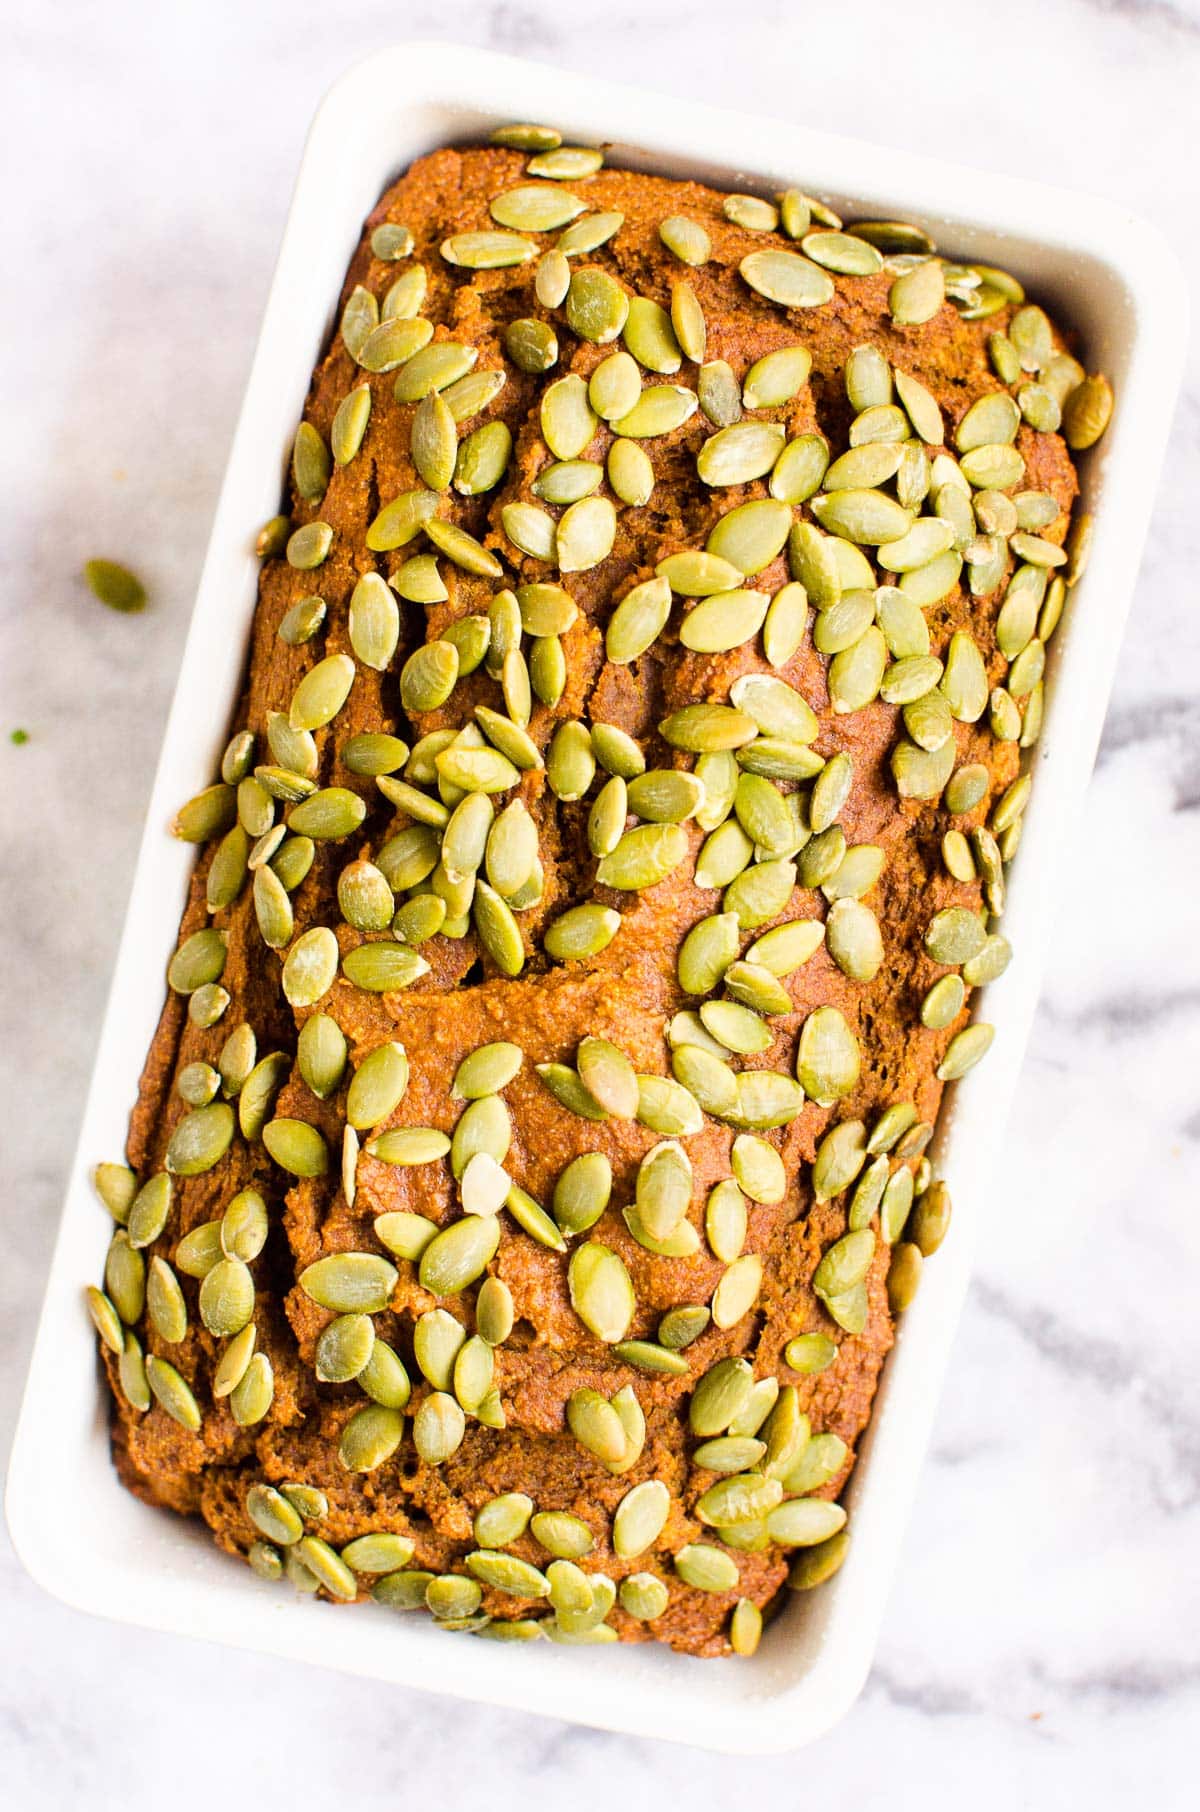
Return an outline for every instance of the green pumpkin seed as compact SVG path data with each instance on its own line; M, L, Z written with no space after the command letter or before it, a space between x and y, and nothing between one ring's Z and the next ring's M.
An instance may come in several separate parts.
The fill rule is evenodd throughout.
M953 719L948 701L942 692L935 690L903 706L903 721L909 736L918 747L929 752L934 752L951 743L953 736Z
M612 1187L611 1165L605 1154L594 1152L583 1154L569 1164L560 1174L555 1187L553 1202L554 1217L564 1232L572 1234L585 1232L598 1221L608 1205Z
M436 390L431 390L417 405L411 425L410 449L414 465L419 475L432 490L442 492L448 489L455 475L458 451L456 426L452 412Z
M1062 422L1064 437L1072 451L1081 451L1093 446L1103 435L1111 418L1114 401L1111 385L1103 375L1096 374L1084 378L1069 394L1063 407Z
M814 1547L838 1533L845 1524L846 1512L841 1505L817 1498L799 1498L778 1506L767 1515L767 1525L770 1538L788 1547Z
M722 209L727 219L749 231L762 232L774 232L779 225L779 210L771 203L757 196L736 193L727 195L723 198Z
M253 1188L239 1191L230 1202L221 1221L221 1247L226 1256L249 1263L258 1257L266 1243L269 1227L268 1212L262 1196Z
M270 858L272 867L285 887L292 893L302 883L312 865L315 855L315 845L308 836L286 836L274 856Z
M443 241L440 250L446 262L472 270L499 269L526 262L537 255L537 247L533 242L514 232L502 231L479 231L456 234Z
M732 1148L731 1161L736 1181L743 1193L757 1203L772 1204L782 1200L786 1192L786 1177L782 1159L774 1147L750 1134L743 1133L736 1138ZM718 1257L726 1256L713 1245Z
M919 325L935 318L945 299L945 285L943 267L937 258L927 258L903 273L894 280L889 291L888 304L893 321L899 325Z
M619 1598L623 1610L638 1622L650 1622L661 1616L667 1609L670 1596L666 1583L646 1571L628 1576L622 1581L619 1588Z
M125 1325L135 1324L141 1317L145 1304L145 1263L141 1251L131 1245L124 1230L119 1230L113 1234L106 1256L104 1278L105 1292Z
M207 1172L223 1157L232 1141L235 1122L233 1109L225 1102L215 1102L187 1113L174 1129L168 1144L165 1161L167 1170L175 1175L192 1176Z
M366 546L374 552L392 551L406 545L420 533L436 512L438 500L435 494L423 490L402 493L381 509L369 526L366 533Z
M764 968L773 976L786 976L809 960L824 940L824 926L818 920L795 920L775 928L759 937L748 949L747 958L753 965Z
M456 1295L481 1276L494 1255L499 1244L500 1230L496 1217L468 1216L442 1230L426 1248L420 1259L419 1276L422 1286L438 1296Z
M518 553L527 554L534 560L554 560L555 552L556 521L549 513L530 504L506 504L500 513L500 519L511 544L518 549Z
M283 515L278 515L269 519L258 533L255 542L255 552L260 560L278 558L284 551L291 528L290 517ZM369 297L371 304L375 307L374 298Z
M140 1249L150 1245L161 1235L166 1225L172 1203L173 1187L171 1176L164 1171L151 1177L136 1193L129 1207L125 1220L130 1246Z
M830 541L812 523L796 522L791 529L789 537L789 564L792 578L804 586L810 603L822 611L837 603L841 595L841 579Z
M606 653L612 662L627 663L635 659L655 641L669 617L671 605L671 588L665 576L659 576L636 586L622 599L610 617L606 632Z
M284 962L282 974L283 991L290 1004L297 1007L314 1005L328 992L336 976L339 951L336 938L328 927L318 926L300 936L293 945Z
M944 1183L935 1180L918 1199L909 1231L913 1242L923 1257L930 1257L938 1250L948 1232L952 1209L949 1192Z
M622 1500L614 1515L612 1536L614 1552L623 1559L635 1558L654 1545L666 1524L670 1509L670 1493L666 1485L658 1480L648 1480L631 1489Z
M816 1374L824 1371L836 1361L838 1349L835 1343L827 1335L816 1333L794 1337L787 1345L784 1351L785 1362L792 1370L805 1374Z
M728 1427L729 1434L738 1437L749 1437L757 1435L764 1426L780 1395L780 1387L775 1377L767 1377L756 1383L752 1384L741 1406L730 1421Z
M942 857L948 871L957 880L968 883L978 878L975 863L968 840L961 831L951 830L944 834L942 841Z
M187 995L204 985L217 981L223 973L226 959L227 934L223 931L208 929L191 935L178 948L168 965L167 982L174 992Z
M394 1453L402 1440L404 1431L404 1417L400 1411L380 1405L371 1404L355 1413L343 1427L339 1449L339 1460L346 1471L365 1472L374 1470Z
M698 406L696 394L683 386L667 385L653 385L643 389L637 402L629 412L611 424L617 435L634 440L659 437L674 432L694 414Z
M827 922L827 946L839 968L852 979L865 982L873 980L883 963L884 953L882 936L875 915L859 902L843 898L830 907Z
M533 183L518 186L495 197L489 205L489 213L499 225L523 232L548 232L564 226L584 211L585 203L569 191L545 184Z
M145 1359L146 1380L155 1399L170 1417L189 1432L197 1433L201 1426L201 1413L189 1385L173 1365L157 1356L151 1355Z
M940 795L952 771L955 757L954 739L949 739L938 749L930 753L907 741L900 742L892 752L890 763L900 797L905 798L935 798Z
M366 1363L358 1377L358 1383L372 1401L386 1408L402 1409L407 1405L411 1392L411 1382L402 1360L387 1343L377 1338Z
M626 1268L617 1254L599 1242L589 1241L573 1251L568 1270L568 1280L572 1305L584 1324L597 1338L610 1344L624 1340L636 1306L633 1286Z
M849 1541L848 1533L843 1529L823 1542L803 1550L792 1563L788 1578L789 1589L797 1591L810 1590L823 1583L835 1574L844 1561Z
M758 1297L762 1283L762 1260L755 1254L746 1254L731 1263L713 1295L711 1307L713 1324L722 1329L732 1328L752 1308Z
M900 1237L911 1208L915 1189L912 1171L905 1167L892 1174L888 1179L880 1204L880 1228L881 1236L886 1244L894 1245Z
M310 422L301 421L294 437L292 456L292 473L297 492L306 501L319 502L328 486L331 469L331 456L318 430Z
M530 174L556 180L569 180L585 178L594 174L602 167L604 160L603 152L594 148L562 145L560 140L558 145L542 150L530 158L527 168Z
M893 1252L887 1279L889 1305L894 1315L899 1315L909 1307L917 1292L919 1286L923 1261L920 1251L914 1244L905 1242L897 1246Z
M533 484L534 493L544 500L556 505L569 505L595 493L604 476L604 468L596 462L584 460L559 461L543 469Z
M123 1356L125 1348L125 1336L120 1316L108 1296L93 1286L88 1286L85 1295L90 1316L102 1341L118 1357Z
M857 1040L837 1008L821 1007L809 1015L802 1029L797 1051L796 1068L797 1077L806 1095L820 1105L828 1106L852 1092L857 1082L861 1060Z
M598 864L596 878L599 884L623 891L641 890L657 885L683 861L687 853L687 837L681 826L669 823L639 826L624 833L615 849Z
M734 914L742 931L758 928L778 916L789 904L797 876L796 865L790 861L772 860L757 863L744 871L727 888L723 897L724 914Z
M625 1459L628 1448L628 1437L617 1410L594 1389L584 1388L573 1392L566 1404L567 1423L576 1441L608 1467L619 1467Z
M826 230L807 233L802 240L803 251L815 262L825 268L845 275L860 276L872 275L882 268L883 259L876 247L853 233Z
M588 570L601 563L611 553L616 531L616 513L611 501L606 498L593 496L582 499L568 508L558 522L555 547L558 566L563 573Z
M629 312L630 298L614 277L600 267L586 266L572 273L565 303L566 317L571 330L581 338L597 344L608 344L621 334Z
M702 412L715 428L725 428L738 422L742 415L742 399L740 387L729 364L724 360L711 360L701 365L697 381L698 400Z
M791 507L771 497L745 503L726 513L707 537L706 551L728 561L743 575L752 576L771 563L786 543L792 523Z
M769 606L763 624L763 649L769 663L776 668L785 666L801 646L808 623L808 601L803 586L793 582L784 586L776 593Z
M360 384L350 390L339 405L331 426L330 446L334 462L339 468L348 465L358 453L364 439L371 412L371 392L369 384Z
M573 373L549 386L543 393L540 408L540 421L543 438L556 459L568 461L579 458L593 439L597 426L597 418L590 403L588 388L581 376Z
M420 1404L413 1425L413 1439L419 1457L428 1465L439 1465L452 1456L461 1444L465 1431L464 1412L454 1398L443 1392L435 1391ZM464 1582L459 1580L455 1582L460 1588Z
M369 1360L375 1341L374 1325L368 1314L349 1313L338 1316L323 1329L317 1341L315 1365L316 1376L322 1382L347 1383L358 1377Z
M702 1438L723 1434L747 1404L754 1382L752 1369L745 1359L737 1357L719 1360L704 1374L692 1395L689 1407L689 1426L693 1434Z
M762 357L752 364L743 382L742 401L747 409L756 409L778 407L792 400L807 381L811 366L811 355L802 345L781 348Z
M817 1267L813 1277L813 1288L823 1296L841 1294L863 1280L869 1271L876 1247L876 1235L867 1227L847 1234L828 1248Z
M673 215L661 221L658 231L661 241L681 262L693 267L702 265L707 262L711 254L711 243L708 233L700 223L685 216Z
M637 362L648 370L661 374L672 374L678 370L682 359L681 344L672 325L673 307L671 315L657 303L643 297L635 296L630 299L622 334L627 350ZM634 393L624 409L614 412L614 418L625 413L635 404L638 396Z
M328 1151L323 1137L318 1129L301 1120L292 1118L278 1118L267 1122L262 1131L263 1142L274 1161L284 1169L301 1178L325 1175L328 1169Z
M91 1178L96 1194L115 1222L126 1226L131 1207L138 1192L136 1175L127 1165L111 1163L100 1163L94 1167Z
M696 1589L716 1594L736 1590L739 1578L738 1566L733 1556L722 1550L703 1543L691 1543L678 1550L674 1557L675 1571L684 1583Z
M609 485L621 502L636 507L644 506L651 497L654 486L654 470L648 455L635 441L618 438L610 446L606 464L606 469Z
M118 1376L121 1390L130 1406L143 1413L150 1408L152 1398L147 1378L142 1347L133 1333L126 1330L118 1360ZM100 1293L89 1290L89 1303L94 1295L100 1298ZM119 1323L113 1333L119 1330Z
M146 602L146 590L140 579L120 563L100 558L93 558L84 563L83 575L89 588L97 599L111 609L124 613L134 613L143 609Z
M263 940L271 949L285 948L293 936L294 922L292 908L287 892L273 870L267 866L260 866L255 870L253 892L254 906L258 927Z
M994 1027L982 1022L978 1022L965 1028L953 1037L936 1072L940 1081L956 1081L968 1072L986 1054L994 1038Z
M671 1138L691 1135L701 1130L703 1116L698 1103L687 1089L671 1078L657 1075L639 1075L639 1096L638 1119L641 1124L665 1137Z
M734 486L748 483L770 472L784 447L785 431L781 424L753 421L744 421L721 429L705 442L697 458L697 471L702 480L711 486Z
M949 964L960 964L977 955L982 948L986 938L986 932L978 913L965 907L951 907L938 912L931 920L924 935L924 946L927 953L934 961Z
M481 425L458 446L453 473L453 487L464 496L480 495L494 488L502 479L509 463L512 447L512 435L506 423L494 421ZM448 409L447 392L440 399Z
M930 1029L942 1029L950 1025L961 1010L965 996L964 984L958 974L945 975L929 989L923 999L920 1010L922 1023Z
M769 970L749 961L738 961L730 965L722 978L727 991L734 1001L760 1014L771 1015L790 1012L791 1002L787 991Z
M736 913L726 912L700 921L685 937L677 956L677 971L680 984L686 992L697 995L708 995L717 986L726 970L737 955L739 926Z
M221 1243L221 1222L213 1221L196 1227L180 1241L175 1254L175 1267L191 1278L202 1279L223 1254Z
M680 1352L692 1344L707 1328L711 1319L710 1312L704 1304L682 1306L670 1311L662 1318L658 1328L658 1340L661 1346L672 1352Z
M543 949L556 961L582 960L599 953L608 946L620 928L620 914L612 908L586 905L563 913L547 927L543 940Z
M703 785L695 776L675 769L651 769L634 777L628 784L629 809L637 816L650 823L681 823L691 817L703 801Z
M897 369L895 373L896 390L915 431L927 445L940 447L944 441L944 425L940 407L930 391L910 374Z
M772 497L790 505L803 503L813 496L822 484L829 462L829 446L819 434L809 433L788 442L782 450L771 472L768 487Z
M877 487L896 476L903 459L903 446L882 442L869 442L863 445L853 447L830 465L825 475L824 487L827 492Z
M855 1181L865 1162L865 1147L864 1128L861 1121L851 1120L836 1125L819 1143L813 1167L813 1188L818 1201L828 1200L840 1193ZM848 1288L858 1279L851 1279L843 1288ZM828 1293L837 1293L831 1284Z
M740 261L739 269L747 284L758 293L787 308L804 308L820 306L831 300L835 292L833 282L823 270L809 259L792 252L774 250L751 253Z
M755 1521L776 1507L782 1501L783 1487L778 1479L750 1473L724 1477L701 1494L695 1505L695 1513L701 1521L720 1528Z
M663 349L658 356L671 356L669 347L675 341L687 358L700 365L705 359L707 343L707 329L702 307L691 284L683 280L672 286L669 324L673 330L669 341L663 336ZM661 371L678 369L677 364L669 366L661 363L651 368Z
M438 1390L449 1390L457 1357L466 1345L467 1335L459 1322L445 1310L435 1310L419 1316L414 1331L414 1352L417 1363L426 1379Z
M595 250L609 241L624 223L624 215L617 210L592 212L577 219L560 234L553 254L547 254L542 263L555 254L565 263L569 257L583 255ZM539 282L538 297L546 307L557 307L565 297L569 284L569 268L564 274L556 264L554 268L553 286L548 275L544 284ZM549 301L548 295L552 286L557 298ZM541 275L541 264L539 264L539 280Z
M345 655L338 654L327 657L316 665L297 686L290 704L288 722L294 731L311 731L331 721L345 704L355 677L354 661Z

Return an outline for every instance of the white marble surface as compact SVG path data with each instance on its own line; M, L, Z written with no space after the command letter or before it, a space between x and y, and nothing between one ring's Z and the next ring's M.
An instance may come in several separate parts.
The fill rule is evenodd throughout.
M1196 494L1200 481L1200 360L1193 353L1097 772L1072 841L1076 903L1060 914L1047 986L1011 1128L1012 1179L988 1229L872 1679L851 1718L808 1754L751 1765L419 1697L85 1619L44 1598L0 1550L0 1783L12 1808L230 1803L323 1804L349 1785L357 1805L483 1801L495 1812L563 1801L581 1809L663 1792L726 1807L752 1783L760 1803L946 1808L1185 1806L1200 1703L1200 1350L1194 1282L1200 1251L1200 963L1194 890L1200 877L1200 618L1194 597ZM0 1429L11 1426L169 691L306 120L323 87L352 59L400 35L456 37L624 78L777 113L800 108L817 123L1113 194L1172 230L1194 283L1199 271L1194 114L1200 74L1198 0L1026 0L801 7L788 0L587 0L288 3L8 0L0 114L6 156L0 627L0 893L6 1257L0 1272ZM149 579L153 607L135 620L105 614L75 580L82 559L100 548L131 560Z

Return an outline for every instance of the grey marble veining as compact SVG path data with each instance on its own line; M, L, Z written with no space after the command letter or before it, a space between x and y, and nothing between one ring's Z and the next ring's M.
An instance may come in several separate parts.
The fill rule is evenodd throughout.
M1195 597L1200 438L1200 358L1193 349L1094 782L1068 838L1071 886L1059 911L1047 986L1009 1133L1011 1176L996 1194L872 1679L851 1718L803 1757L747 1764L376 1687L323 1672L89 1621L42 1597L0 1547L0 1782L12 1807L209 1806L235 1783L239 1804L363 1804L486 1802L491 1812L671 1795L694 1806L815 1802L897 1811L1187 1804L1200 1696L1200 1327L1194 1301L1200 1245L1200 939L1200 616ZM1200 7L1195 0L1037 0L804 8L778 0L636 6L567 0L343 0L338 6L8 0L0 99L6 190L0 569L0 893L6 1262L0 1269L0 1428L11 1425L167 702L306 120L324 87L356 57L397 36L446 36L816 124L1117 196L1170 232L1197 293L1195 106L1200 84ZM99 550L130 558L151 584L152 608L137 620L104 614L76 582L81 560Z

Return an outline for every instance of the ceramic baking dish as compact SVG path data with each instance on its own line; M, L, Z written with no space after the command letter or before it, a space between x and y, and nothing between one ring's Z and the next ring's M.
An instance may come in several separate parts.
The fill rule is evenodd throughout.
M344 75L322 104L309 135L210 541L153 793L13 1454L6 1504L14 1543L31 1575L70 1605L113 1618L345 1669L355 1674L622 1730L746 1753L795 1748L825 1731L852 1703L867 1675L968 1278L975 1232L1004 1166L1000 1144L1038 993L1064 827L1079 805L1092 766L1172 410L1185 334L1173 257L1154 231L1115 205L773 120L738 115L456 46L414 43L382 51ZM495 123L548 117L573 140L608 144L611 162L768 194L797 183L853 216L898 216L925 224L946 252L1011 267L1036 297L1079 331L1089 369L1104 368L1116 386L1117 410L1105 442L1084 463L1087 506L1098 512L1093 558L1056 640L1046 726L1004 926L1016 958L981 1011L1000 1028L988 1060L955 1089L935 1155L957 1203L956 1222L899 1334L849 1495L853 1544L844 1570L822 1591L788 1602L752 1660L695 1661L648 1645L584 1650L452 1640L425 1621L362 1608L353 1615L268 1585L217 1552L204 1529L141 1505L119 1485L108 1456L107 1411L81 1288L100 1274L110 1226L87 1181L94 1161L119 1156L142 1062L156 1024L194 852L165 834L174 807L212 779L238 693L256 589L255 528L278 509L285 458L362 220L383 189L415 157L441 144L481 139Z

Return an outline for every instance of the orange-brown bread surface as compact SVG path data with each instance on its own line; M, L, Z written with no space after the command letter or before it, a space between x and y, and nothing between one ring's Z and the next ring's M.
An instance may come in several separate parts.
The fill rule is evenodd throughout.
M144 1499L206 1520L220 1546L308 1590L431 1607L451 1624L571 1640L647 1639L714 1656L750 1648L790 1573L801 1587L834 1570L846 1545L838 1504L901 1308L944 1230L946 1199L924 1155L948 1078L969 1062L976 978L1002 969L1002 867L1019 834L1022 751L1036 736L1043 648L1065 595L1060 565L1077 484L1057 414L1084 374L1007 278L946 266L944 299L905 305L905 278L932 267L919 241L839 246L818 208L811 244L729 219L715 190L610 168L539 188L621 224L567 267L550 254L563 227L524 231L537 254L494 269L449 261L447 239L497 230L492 201L536 179L519 149L439 149L403 174L369 219L342 292L361 364L336 330L312 381L285 512L264 557L247 677L223 782L182 824L202 845L179 940L183 959L147 1059L126 1153L139 1183L170 1173L167 1215L121 1204L108 1294L133 1334L120 1363L108 1344L116 1465ZM637 417L587 415L592 374L630 345L640 357L605 369L592 401L642 386L702 393L678 426L640 438ZM759 292L738 267L752 253L813 253L801 278L829 298L790 308ZM717 549L775 535L765 565L658 568L755 500L773 505L720 531ZM592 1225L576 1226L562 1172L584 1153L608 1161L612 1191ZM491 1219L460 1288L426 1255L440 1230ZM369 1055L391 1045L377 1092L345 1149L350 1083ZM298 686L335 655L350 689L328 722ZM680 980L681 945L700 921L717 958L701 992ZM630 659L613 610L638 585L653 623ZM703 226L710 255L684 264L658 230L675 216ZM477 1111L463 1060L493 1044L491 1103ZM397 350L363 338L398 279ZM354 951L409 952L382 992ZM570 955L562 915L590 905L590 955ZM337 940L312 943L320 994L288 953L319 926ZM728 438L697 467L697 455L738 417L779 432ZM603 500L555 539L568 506L545 492ZM446 1135L401 1163L400 1128ZM799 346L809 358L762 368L744 398L746 376L767 354ZM414 361L426 399L396 401L396 380ZM297 641L297 605L317 596L315 633ZM371 395L361 439L346 398L360 385ZM797 920L815 929L755 948L768 930ZM310 1270L336 1254L372 1255L371 1266ZM687 1200L673 1211L655 1169L664 1163ZM490 490L469 492L489 457L504 467ZM959 424L983 396L982 441ZM599 1162L577 1176L586 1199L606 1174ZM430 643L442 665L405 668Z

